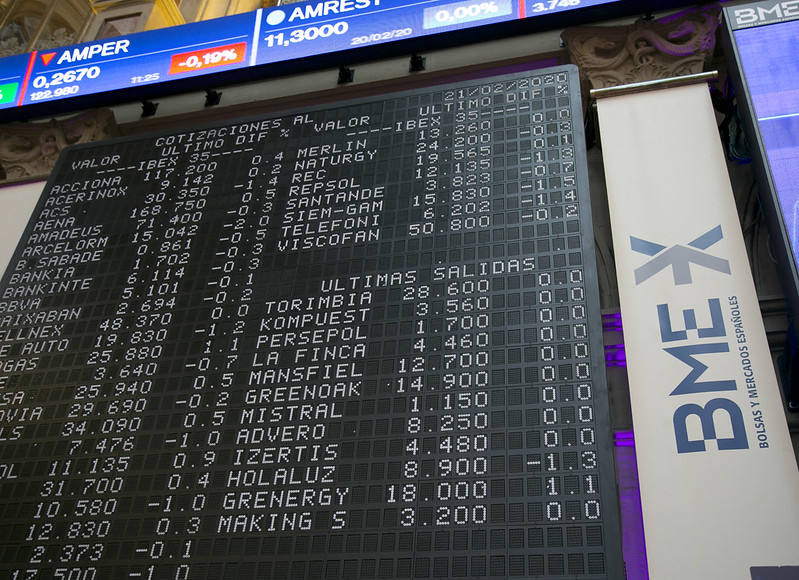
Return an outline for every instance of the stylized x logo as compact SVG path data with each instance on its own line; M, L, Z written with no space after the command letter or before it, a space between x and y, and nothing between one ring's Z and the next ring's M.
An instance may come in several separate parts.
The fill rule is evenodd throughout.
M686 245L676 244L669 248L663 245L630 236L631 250L654 258L638 268L634 271L636 286L645 281L667 267L672 267L675 286L693 283L690 268L691 263L716 271L727 274L731 273L728 261L706 253L699 250L705 250L724 238L720 224Z

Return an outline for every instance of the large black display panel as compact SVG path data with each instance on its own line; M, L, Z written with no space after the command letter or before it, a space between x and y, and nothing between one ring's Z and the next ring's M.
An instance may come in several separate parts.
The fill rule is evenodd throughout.
M63 152L3 279L0 300L0 565L3 578L89 580L496 578L556 577L617 579L623 577L577 69L562 67L421 90L176 133L76 147Z

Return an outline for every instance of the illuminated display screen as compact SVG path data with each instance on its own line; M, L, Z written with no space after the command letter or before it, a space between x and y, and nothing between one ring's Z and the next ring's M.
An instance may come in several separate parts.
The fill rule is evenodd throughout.
M206 21L188 26L148 32L31 54L27 86L18 99L18 104L23 105L82 94L90 94L137 85L202 74L209 70L219 71L246 66L252 31L251 25L252 15L247 14L225 18L224 29L215 21Z
M305 2L170 28L145 32L0 59L0 109L49 102L67 98L120 90L143 85L173 81L201 75L325 54L393 41L611 3L618 0L548 0L544 2L525 0L428 0L412 3L401 0L338 0L334 2Z
M788 22L738 30L734 33L747 87L751 97L758 127L779 201L794 257L799 256L799 19Z
M7 270L0 291L0 564L4 578L128 578L239 579L557 577L613 580L622 577L618 515L577 68L562 67L426 89L210 127L69 148L62 155Z
M763 1L724 8L726 27L723 38L733 62L731 78L735 84L740 113L746 127L759 186L761 206L773 239L779 241L772 247L779 262L792 318L799 316L799 166L799 12L791 4L774 0Z

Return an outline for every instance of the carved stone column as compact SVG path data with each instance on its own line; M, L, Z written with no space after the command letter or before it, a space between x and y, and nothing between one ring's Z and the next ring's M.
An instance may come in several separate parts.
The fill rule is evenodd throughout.
M716 33L720 20L720 7L714 4L688 10L656 20L640 20L628 26L596 27L576 27L567 29L561 34L573 62L578 65L582 77L589 81L591 88L602 88L703 72L704 62L711 57L715 46Z
M42 0L35 2L20 0L12 0L0 20L0 57L4 57L28 52L34 49L41 50L73 44L79 41L78 32L92 15L90 3L85 0Z
M54 120L44 123L11 123L0 126L0 164L4 173L0 176L0 183L25 179L46 178L52 169L61 150L70 145L95 141L119 135L113 112L107 108L85 112L65 120Z

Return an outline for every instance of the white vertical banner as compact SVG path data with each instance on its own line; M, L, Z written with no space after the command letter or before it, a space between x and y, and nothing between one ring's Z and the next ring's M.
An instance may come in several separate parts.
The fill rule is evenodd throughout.
M792 577L799 567L799 477L715 121L706 84L699 84L599 99L598 107L622 310L649 569L652 580L744 580Z

